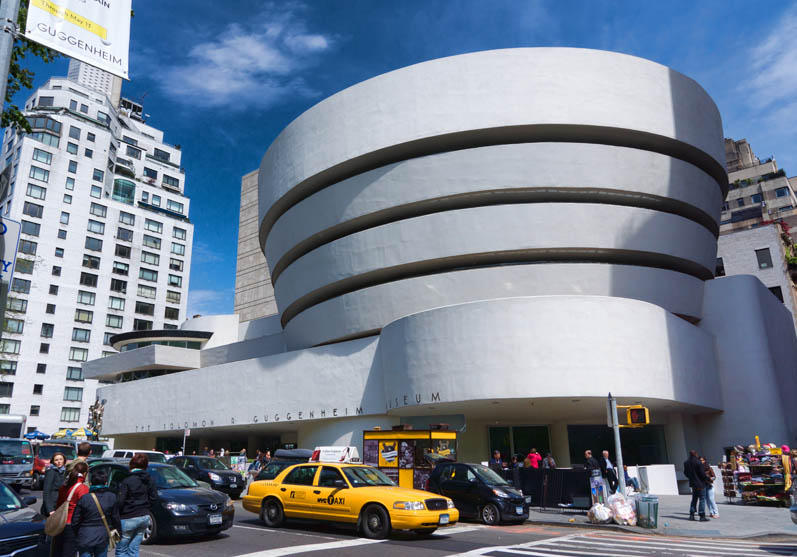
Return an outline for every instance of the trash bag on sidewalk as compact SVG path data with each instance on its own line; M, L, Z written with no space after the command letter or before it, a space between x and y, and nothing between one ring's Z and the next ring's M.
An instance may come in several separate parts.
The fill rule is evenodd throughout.
M598 524L599 523L607 523L611 521L612 517L612 511L607 507L600 503L596 503L589 509L588 514L588 518L589 522Z
M636 512L632 503L619 493L616 493L608 498L609 507L612 513L612 516L615 522L620 525L628 525L635 526L637 522Z

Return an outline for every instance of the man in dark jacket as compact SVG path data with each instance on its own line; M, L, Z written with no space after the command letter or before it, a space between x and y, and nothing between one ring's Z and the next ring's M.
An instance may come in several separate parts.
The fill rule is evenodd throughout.
M599 460L601 474L604 479L608 489L608 493L613 493L617 490L618 484L618 478L616 474L616 470L609 457L609 450L603 450L601 458Z
M592 455L591 450L585 450L585 461L584 468L589 472L591 476L596 475L592 472L595 470L601 470L601 467L599 463Z
M694 521L696 511L698 512L700 522L706 522L710 520L705 517L706 493L706 486L710 483L700 462L696 451L691 450L688 458L684 463L684 474L687 478L692 491L692 497L690 505L689 519Z
M103 513L110 529L119 531L121 527L118 514L116 514L116 496L107 488L108 478L107 471L101 467L91 473L91 492L79 500L73 514L72 527L75 532L78 550L81 555L88 553L94 555L101 555L108 549L109 534L96 503L100 504Z

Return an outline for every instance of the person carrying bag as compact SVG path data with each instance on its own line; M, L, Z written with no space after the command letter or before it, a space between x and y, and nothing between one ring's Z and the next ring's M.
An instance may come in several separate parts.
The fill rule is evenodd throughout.
M61 535L67 524L70 503L75 492L82 484L76 483L71 489L66 500L53 512L46 518L44 531L46 535L53 537Z
M72 527L75 533L77 543L77 547L80 557L106 557L109 550L113 550L121 537L118 531L120 525L118 516L115 509L117 499L114 493L107 488L108 478L108 472L101 468L97 468L91 474L90 481L93 492L79 501L75 509L72 522ZM110 526L108 516L112 522L114 527Z
M77 551L75 532L72 526L73 515L78 503L89 490L88 486L83 483L88 472L88 465L84 462L78 462L70 470L66 483L60 488L56 511L45 520L45 534L54 535L51 546L51 554L56 557L73 557Z

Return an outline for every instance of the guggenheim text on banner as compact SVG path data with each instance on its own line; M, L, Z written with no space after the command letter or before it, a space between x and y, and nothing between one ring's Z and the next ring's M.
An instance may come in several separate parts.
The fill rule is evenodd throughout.
M30 0L25 32L26 37L71 57L126 79L128 75L131 0Z

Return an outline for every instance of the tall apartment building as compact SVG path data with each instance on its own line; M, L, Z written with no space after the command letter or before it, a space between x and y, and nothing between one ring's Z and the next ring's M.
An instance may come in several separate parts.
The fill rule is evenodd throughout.
M0 348L0 412L26 414L29 428L50 432L87 423L88 407L94 402L97 382L83 379L82 362L116 352L109 344L110 336L128 329L174 329L185 318L193 236L180 149L164 142L163 132L145 123L140 111L119 109L108 95L113 93L113 80L92 80L97 70L72 63L69 71L76 79L52 78L29 98L23 110L34 131L27 134L5 130L2 152L3 167L10 168L10 186L0 205L4 216L23 223L14 277L10 287Z
M240 322L249 321L277 313L278 311L266 259L260 247L258 224L258 169L243 176L241 183L241 201L240 205L234 307L234 312L239 315Z

